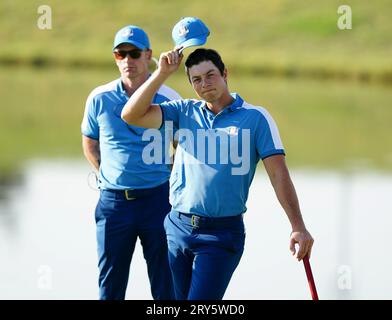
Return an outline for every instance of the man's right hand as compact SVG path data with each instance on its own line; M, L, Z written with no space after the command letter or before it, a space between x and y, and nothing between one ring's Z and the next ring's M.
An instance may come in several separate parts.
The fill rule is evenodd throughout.
M179 67L181 63L183 58L182 54L180 55L178 50L180 49L177 47L172 50L167 52L162 53L159 60L158 71L159 73L163 73L169 75L175 72Z

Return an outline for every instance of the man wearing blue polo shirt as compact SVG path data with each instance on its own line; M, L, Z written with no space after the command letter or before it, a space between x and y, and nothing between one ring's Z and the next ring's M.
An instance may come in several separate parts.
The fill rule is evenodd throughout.
M121 119L122 108L138 87L148 79L149 75L148 65L152 56L148 35L138 26L126 26L117 32L114 40L113 55L121 77L92 91L87 100L82 126L83 144L84 153L89 162L99 171L99 180L100 196L95 213L97 237L99 276L99 299L121 300L125 298L130 265L137 238L139 236L147 266L153 299L174 299L174 294L171 274L168 263L166 235L163 226L164 216L170 211L169 196L169 184L170 168L167 161L162 164L147 164L142 159L142 151L149 142L142 139L145 129L127 124ZM161 86L151 98L154 103L160 103L181 97L176 92L165 86ZM162 142L162 148L170 147Z
M127 103L122 112L123 119L132 124L152 128L159 128L165 123L172 122L178 141L170 188L170 199L172 210L165 219L165 226L169 249L169 259L177 299L222 299L232 275L239 262L243 252L245 235L242 216L245 211L249 188L253 178L258 160L262 159L278 198L287 215L292 227L290 246L293 256L296 252L295 243L299 244L297 259L302 260L306 255L310 255L313 242L312 237L306 228L300 212L298 200L285 161L284 149L274 120L264 108L251 105L243 100L238 94L230 94L227 84L227 71L221 58L216 51L209 49L197 49L189 55L185 63L188 78L200 100L179 100L157 104L151 104L151 98L168 77L178 69L182 59L177 50L171 51L161 54L158 70L139 88Z

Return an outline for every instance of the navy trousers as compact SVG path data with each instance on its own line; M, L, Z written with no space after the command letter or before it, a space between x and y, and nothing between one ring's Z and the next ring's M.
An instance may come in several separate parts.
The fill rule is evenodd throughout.
M164 219L171 207L168 201L169 184L166 183L158 187L149 189L121 191L117 190L101 190L100 198L95 210L99 275L99 299L104 300L124 300L129 276L130 265L136 242L139 236L142 245L144 257L146 261L152 296L156 300L170 300L175 298L171 274L168 263L167 244L163 223Z
M172 210L165 219L164 224L167 236L169 255L169 262L173 277L174 289L177 300L219 300L223 297L232 275L240 260L244 249L245 233L242 215L224 218L208 218L182 213Z

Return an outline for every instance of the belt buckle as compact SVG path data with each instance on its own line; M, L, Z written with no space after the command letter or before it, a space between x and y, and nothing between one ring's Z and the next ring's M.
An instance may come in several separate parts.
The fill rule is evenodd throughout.
M199 226L200 217L195 215L192 215L191 220L191 224L194 228L198 228Z
M136 198L135 197L131 197L128 195L128 191L130 190L125 190L124 193L125 191L125 196L126 200L135 200Z

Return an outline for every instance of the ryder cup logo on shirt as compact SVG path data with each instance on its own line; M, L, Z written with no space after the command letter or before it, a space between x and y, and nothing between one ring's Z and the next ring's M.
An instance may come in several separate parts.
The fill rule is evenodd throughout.
M165 145L169 146L172 141L178 141L178 145L176 151L176 163L182 163L188 166L193 165L228 165L232 175L245 175L249 173L250 167L251 138L250 129L239 128L235 126L209 129L199 128L193 131L188 128L182 128L174 130L174 125L172 121L165 121L165 128L164 133L157 129L146 129L142 135L142 141L148 141L148 144L143 148L142 159L145 164L163 164L163 160L167 164L172 163L172 157L168 153L170 148L163 148L162 141L165 141Z
M238 134L238 129L239 131L238 127L231 126L231 127L226 128L228 129L228 131L229 135L233 136L237 136Z

